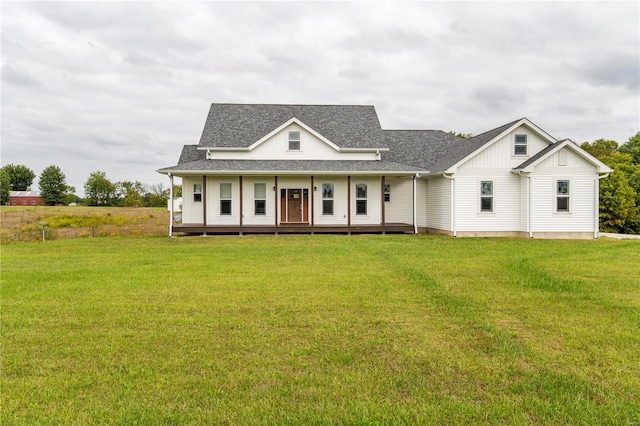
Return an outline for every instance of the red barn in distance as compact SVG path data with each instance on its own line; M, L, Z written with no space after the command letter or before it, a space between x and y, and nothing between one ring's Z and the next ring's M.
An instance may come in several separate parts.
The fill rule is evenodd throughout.
M10 191L9 198L9 205L16 206L37 206L44 205L39 191Z

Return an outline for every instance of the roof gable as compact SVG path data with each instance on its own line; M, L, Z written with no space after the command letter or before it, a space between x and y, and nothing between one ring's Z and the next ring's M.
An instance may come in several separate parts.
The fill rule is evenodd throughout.
M521 126L525 126L538 135L549 144L554 144L557 140L526 118L522 118L491 130L471 138L467 140L466 150L460 150L461 157L451 164L446 167L445 171L451 173L456 172L458 167L490 146L501 139L509 133Z
M518 166L514 168L514 171L533 172L536 165L537 165L555 153L564 148L568 148L596 167L598 173L609 173L613 170L569 139L565 139L548 146L548 147L539 152Z
M198 145L201 149L212 148L235 148L246 149L260 143L294 120L336 147L356 149L381 149L385 147L378 118L373 106L347 105L288 105L266 104L212 104Z

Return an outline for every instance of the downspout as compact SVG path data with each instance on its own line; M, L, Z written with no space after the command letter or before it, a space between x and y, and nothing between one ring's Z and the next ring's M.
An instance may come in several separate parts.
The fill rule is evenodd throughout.
M451 175L447 176L446 172L443 172L442 175L443 177L451 180L451 226L453 234L453 237L457 237L457 233L455 225L455 179L453 176L453 172Z
M533 238L533 233L531 223L531 190L530 177L529 172L524 172L525 173L523 176L523 170L518 170L517 173L519 176L527 178L527 188L526 186L527 194L527 209L526 216L527 222L526 227L526 231L528 234L529 238Z
M170 180L169 197L169 201L170 221L169 226L168 237L171 238L173 229L174 211L173 190L173 177L171 173L169 171L168 176Z
M597 239L599 235L599 180L603 179L609 176L610 172L608 172L603 175L599 175L598 177L594 182L594 238Z

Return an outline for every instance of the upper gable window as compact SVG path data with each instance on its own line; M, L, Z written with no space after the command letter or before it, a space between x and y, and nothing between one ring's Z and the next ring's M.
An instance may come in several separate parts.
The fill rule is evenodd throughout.
M299 151L300 149L300 131L289 131L288 136L288 149L291 151Z
M527 135L525 134L517 134L515 135L514 146L514 155L527 155Z

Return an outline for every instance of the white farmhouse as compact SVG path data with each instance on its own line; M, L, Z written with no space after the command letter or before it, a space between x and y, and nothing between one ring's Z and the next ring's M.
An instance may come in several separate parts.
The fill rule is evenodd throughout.
M517 236L535 238L598 238L599 180L612 170L570 140L558 141L525 117L466 140L438 130L382 130L374 106L331 105L212 104L198 145L185 145L177 165L157 170L169 176L173 188L173 176L181 177L183 186L182 224L170 224L169 233L205 234L250 233L355 233L370 232L441 233L453 236Z

